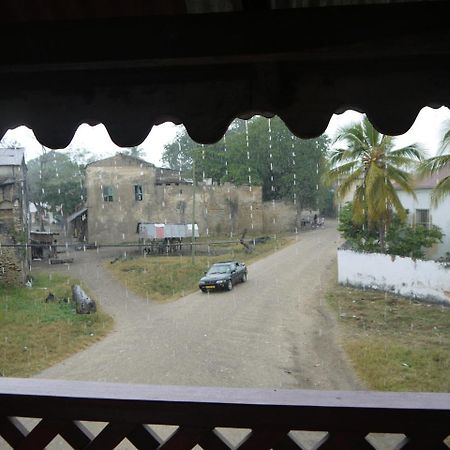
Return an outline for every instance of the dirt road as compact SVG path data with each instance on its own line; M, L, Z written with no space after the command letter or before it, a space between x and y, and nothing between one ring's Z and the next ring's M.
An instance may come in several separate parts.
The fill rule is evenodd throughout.
M108 337L79 353L39 374L41 378L160 384L242 387L269 387L355 390L359 386L337 343L335 324L325 303L324 294L333 276L338 233L331 227L300 234L296 243L250 266L248 283L238 285L230 292L206 294L198 292L171 303L161 304L135 296L103 269L95 251L75 254L75 262L70 267L70 273L83 279L106 311L115 317L116 328Z

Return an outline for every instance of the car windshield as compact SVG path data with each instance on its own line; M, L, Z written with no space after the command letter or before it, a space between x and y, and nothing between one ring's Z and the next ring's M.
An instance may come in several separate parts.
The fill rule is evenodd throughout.
M228 265L214 265L208 270L207 274L220 274L227 273L231 271L231 267Z

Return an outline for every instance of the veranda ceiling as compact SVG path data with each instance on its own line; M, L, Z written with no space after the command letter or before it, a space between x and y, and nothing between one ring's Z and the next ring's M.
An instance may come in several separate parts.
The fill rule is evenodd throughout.
M398 135L408 129L423 106L441 106L450 104L450 30L448 24L450 8L447 1L375 1L357 2L349 0L275 0L267 1L233 0L213 1L187 0L155 1L131 0L127 2L100 0L38 1L27 7L25 0L2 2L0 37L4 43L0 65L0 134L13 127L24 124L32 128L41 142L49 147L60 148L68 145L79 123L104 123L117 144L123 146L137 145L145 138L153 125L169 120L184 124L195 141L207 143L218 140L234 117L249 117L255 114L278 114L294 133L302 137L314 137L324 131L332 114L349 108L365 112L381 132Z

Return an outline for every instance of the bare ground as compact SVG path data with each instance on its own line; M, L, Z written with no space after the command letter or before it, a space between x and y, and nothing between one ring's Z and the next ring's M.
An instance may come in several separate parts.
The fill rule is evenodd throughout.
M158 303L133 295L126 287L114 280L108 271L102 268L102 257L94 250L75 253L75 262L67 270L87 284L103 307L116 321L115 330L100 342L39 374L40 378L49 378L137 383L209 386L306 388L347 390L358 388L359 384L348 365L336 339L336 325L324 300L324 295L334 277L335 259L338 236L336 230L330 227L300 234L296 243L250 266L248 283L238 285L230 292L209 294L195 293L170 303Z
M139 298L117 281L102 266L106 256L93 250L73 253L74 261L69 267L55 266L52 270L64 271L82 279L95 295L96 299L115 320L115 329L110 335L85 350L38 374L39 378L174 385L343 390L351 390L363 388L348 364L339 344L336 323L325 301L325 294L335 279L335 258L339 238L334 226L301 234L294 244L251 265L247 282L236 286L231 292L208 294L197 292L170 303L157 303L148 298ZM323 433L295 432L296 437L309 448L319 440ZM242 430L225 430L227 438L235 445L247 434ZM153 426L154 430L164 439L173 431L172 427ZM68 445L60 438L56 438L48 448L65 449ZM102 424L86 424L95 435L102 429ZM125 450L135 448L126 440L119 448ZM25 425L30 429L35 425L36 420L25 420Z

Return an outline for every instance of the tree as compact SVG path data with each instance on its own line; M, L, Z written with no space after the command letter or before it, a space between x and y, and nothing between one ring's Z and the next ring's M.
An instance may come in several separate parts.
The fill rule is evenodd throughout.
M406 169L416 167L418 162L423 160L425 154L416 144L400 148L395 148L395 140L391 136L383 135L376 130L366 117L361 122L352 124L339 130L334 142L335 146L343 143L342 147L333 148L330 154L330 162L331 168L325 175L325 179L329 184L336 185L336 194L339 199L344 199L354 189L353 198L352 219L355 224L360 224L369 228L377 228L382 251L385 251L385 235L394 211L398 214L401 220L406 219L407 213L400 201L395 189L394 183L407 193L415 196L411 181L411 175Z
M419 172L421 176L431 175L450 167L450 121L447 121L445 126L446 130L442 139L442 142L437 156L432 157L423 161L420 166ZM450 193L450 175L447 175L438 181L432 192L432 202L435 206L447 195Z
M203 146L193 142L185 132L179 134L173 142L165 147L162 157L163 162L171 168L189 174L192 168L192 163L195 158L197 179L210 178L219 183L228 181L238 185L252 184L262 186L264 200L276 200L283 199L294 202L297 206L298 217L303 208L317 209L319 199L327 199L319 176L325 167L324 159L329 143L326 136L309 140L302 140L294 137L279 118L267 119L263 117L254 117L248 121L236 120L232 123L224 139L213 145Z
M132 146L134 147L124 148L122 151L122 153L127 155L139 158L142 158L144 155L145 151L142 147L136 146Z
M57 211L63 216L67 215L75 211L77 207L84 199L84 166L79 164L71 158L68 154L53 150L49 150L42 145L42 154L38 157L28 162L28 177L29 195L30 201L36 205L40 217L42 217L45 209L49 209L55 212ZM43 224L41 220L41 229L43 229Z

